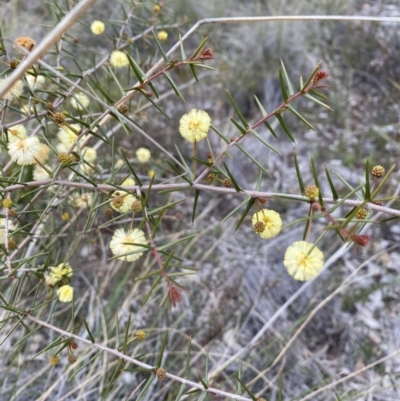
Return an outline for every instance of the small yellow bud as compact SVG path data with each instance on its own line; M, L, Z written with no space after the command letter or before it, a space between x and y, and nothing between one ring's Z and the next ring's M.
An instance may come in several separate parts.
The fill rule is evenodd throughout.
M263 232L265 229L265 224L263 222L259 221L257 222L253 225L253 227L255 232L259 234Z
M225 179L223 183L224 187L228 188L232 187L232 181L228 179Z
M153 9L154 13L159 13L161 9L160 5L154 5Z
M4 199L3 199L2 203L3 207L8 208L6 209L10 209L12 207L13 203L11 199L7 198L6 198Z
M63 165L68 165L74 162L75 160L75 159L74 155L65 153L66 152L60 152L58 156L58 161Z
M376 178L380 178L384 176L385 172L385 170L383 166L377 165L372 168L371 174Z
M160 41L166 41L168 38L168 33L165 31L160 31L157 36Z
M65 221L69 220L70 217L68 212L64 212L63 214L62 212L61 219Z
M55 123L56 123L60 125L64 123L65 121L65 117L64 113L60 112L56 112L53 117Z
M319 188L314 185L310 185L305 188L305 190L304 195L310 199L311 201L319 196Z
M146 335L146 333L144 331L140 330L141 331L137 331L136 334L136 339L139 341L143 341L145 339Z
M139 200L135 200L132 204L131 206L131 210L134 212L140 212L142 209L142 205L140 201Z
M357 218L355 219L361 220L365 219L368 213L366 209L362 208L358 210L355 217Z
M154 371L159 381L163 381L166 377L166 373L165 369L161 368L156 368Z
M55 366L59 363L60 359L59 356L55 355L54 355L50 357L49 362L51 366Z
M15 250L17 248L17 244L16 243L12 238L8 238L8 249L11 250Z

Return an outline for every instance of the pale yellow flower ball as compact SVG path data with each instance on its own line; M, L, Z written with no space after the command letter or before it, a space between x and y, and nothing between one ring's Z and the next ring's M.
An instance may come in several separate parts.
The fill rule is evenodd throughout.
M283 263L290 275L295 279L301 281L305 281L310 280L317 276L324 266L324 255L317 247L312 244L305 241L297 241L287 248Z
M207 137L211 124L211 120L210 116L206 112L202 110L192 109L190 112L182 116L180 120L180 125L179 130L182 136L191 143L198 142L203 139Z
M46 144L40 143L39 147L40 147L39 155L38 156L38 160L42 163L46 162L48 159L50 151L50 149Z
M277 235L281 231L282 225L282 221L280 215L276 212L272 210L267 209L263 209L253 215L252 222L253 227L258 222L263 222L265 227L262 232L258 233L260 237L266 239L271 238Z
M12 161L20 165L27 165L36 164L40 154L41 150L40 142L37 137L29 137L24 139L14 141L8 144L8 152L10 156Z
M46 82L46 81L45 77L41 75L35 76L28 74L26 74L25 78L31 90L40 89L44 87Z
M96 20L92 22L91 27L91 32L96 35L99 35L103 33L105 29L105 26L103 22L101 21Z
M93 204L93 193L89 192L85 194L76 194L70 197L70 203L72 206L84 209L85 208L90 208Z
M149 161L151 157L151 153L149 149L142 147L136 151L136 156L137 160L141 163L145 163Z
M85 147L82 151L83 157L85 161L91 164L94 164L97 159L97 150L91 147Z
M141 244L146 245L147 243L144 232L138 229L135 229L126 231L123 229L117 229L114 234L110 243L110 248L112 252L118 259L126 261L135 261L141 257L146 249L138 245L133 244Z
M65 152L67 152L68 151L78 138L78 135L74 132L79 132L81 129L80 125L76 124L71 124L70 126L71 128L64 126L59 130L57 136L62 145L65 145L62 147L56 149L60 152L64 151ZM84 136L80 136L79 139L80 144L82 144L85 140L87 136L86 135ZM62 150L62 149L66 149L67 150Z
M168 38L168 33L165 31L160 31L157 35L158 39L161 41L166 41Z
M110 58L110 62L114 68L121 68L126 66L129 65L129 61L127 55L123 52L118 50L114 50L111 54Z
M0 244L5 244L5 240L6 234L5 225L6 219L2 218L0 220ZM15 225L10 221L12 220L8 220L8 231L9 235L16 229Z
M73 294L74 290L72 286L68 285L64 285L58 289L57 294L60 301L61 302L65 303L70 302L73 300Z
M82 110L86 109L89 105L90 104L90 100L87 96L87 95L81 92L74 94L74 97L71 97L71 106L77 110Z
M7 129L8 135L8 139L9 143L17 140L26 139L27 137L27 131L25 127L21 124L18 124L14 126Z
M47 168L45 169L41 166L37 164L37 165L34 166L33 172L33 176L34 180L38 181L45 180L49 179L50 177L49 173L46 170L46 169L50 171L51 171L51 167L47 165L43 165Z
M23 91L23 82L22 80L18 80L8 91L5 95L3 95L2 99L7 100L12 100L20 97ZM4 77L6 78L0 78L0 87L6 82L8 77Z

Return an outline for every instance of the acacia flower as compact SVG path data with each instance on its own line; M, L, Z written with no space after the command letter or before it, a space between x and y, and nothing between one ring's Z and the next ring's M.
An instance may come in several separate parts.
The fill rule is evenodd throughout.
M21 124L18 124L14 126L7 129L8 135L8 139L9 143L19 140L27 138L27 131L25 127Z
M40 143L39 146L40 149L39 154L37 159L42 163L46 162L48 160L50 149L46 144Z
M110 243L110 248L113 254L120 260L129 261L136 261L144 253L139 251L144 250L144 248L136 244L141 244L146 245L147 243L144 232L138 229L135 229L126 231L123 229L117 229L114 234ZM133 254L132 252L138 252Z
M103 22L101 21L96 20L92 22L91 27L91 32L96 35L99 35L103 33L105 29L105 26Z
M25 78L27 82L29 87L33 90L41 88L45 87L44 86L46 81L44 76L41 75L35 76L28 74L26 74Z
M150 150L146 148L142 147L136 151L136 156L137 160L141 163L145 163L149 161L151 156Z
M157 35L158 39L161 41L166 41L168 37L168 33L165 31L160 31Z
M45 169L41 166L37 164L34 167L33 172L33 176L34 180L38 181L43 180L49 179L50 177L49 173L46 170L46 169L50 171L51 169L51 167L47 165L43 165L47 168Z
M5 240L6 234L5 225L6 219L2 218L1 220L0 218L0 244L5 244ZM8 232L10 235L10 232L14 231L16 228L13 223L9 220L8 221Z
M71 124L70 127L64 126L59 130L57 135L60 142L56 148L59 153L64 152L68 152L71 147L76 141L78 138L77 134L82 128L77 124ZM82 145L86 138L86 135L79 137L79 141Z
M81 92L74 94L74 97L71 97L71 106L77 110L82 110L86 108L87 108L90 103L90 100L87 95Z
M305 241L297 241L288 247L285 254L283 263L290 275L295 279L301 281L306 281L312 279L317 276L322 269L324 264L324 255L316 246L313 248L314 245Z
M73 294L74 290L72 286L68 285L63 285L58 289L57 294L60 301L61 302L65 303L70 302L73 300Z
M93 194L89 192L90 193L82 194L77 194L73 195L70 199L70 204L75 207L82 208L89 208L92 206L93 202Z
M110 58L110 62L114 68L121 68L126 66L129 65L129 61L127 56L124 52L117 50L115 50L111 53Z
M41 147L38 138L34 136L35 137L27 137L29 138L14 141L8 144L8 152L11 157L12 161L20 165L27 165L36 164L36 161L39 157L41 151Z
M266 239L271 238L277 235L281 230L282 225L282 221L280 215L276 212L272 210L267 209L263 209L258 212L254 214L252 220L252 224L255 230L261 237ZM263 223L263 226L260 225L261 229L258 230L259 223Z
M135 196L125 191L118 190L111 193L114 198L110 205L113 209L122 213L126 213L131 211L131 206L137 199ZM128 178L124 180L121 186L134 186L135 182L132 178L128 177Z
M190 142L192 143L197 142L207 137L211 124L211 120L210 116L206 112L202 110L193 109L188 113L181 117L180 122L179 130L182 136Z
M20 38L16 38L14 42L14 48L18 49L18 45L19 46L23 47L29 51L30 51L35 47L36 43L37 42L33 39L29 37L18 37Z
M93 165L97 158L97 152L94 148L90 147L86 147L82 150L83 158L84 160L89 163Z
M23 91L23 84L22 80L18 80L6 93L3 97L4 100L10 100L10 101L16 98L20 97ZM0 78L0 87L6 82L7 78L7 77L3 78Z

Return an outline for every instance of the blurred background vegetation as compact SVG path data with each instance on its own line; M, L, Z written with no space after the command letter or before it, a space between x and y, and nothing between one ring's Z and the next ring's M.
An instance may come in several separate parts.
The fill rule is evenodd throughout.
M273 153L255 142L245 142L244 146L271 174L263 179L261 190L299 195L293 160L294 146L306 184L313 184L309 157L314 156L321 179L325 165L355 186L363 179L366 158L389 169L398 159L400 78L399 47L399 25L390 23L318 21L216 24L202 26L184 45L189 55L206 35L215 52L214 72L199 70L200 83L195 83L189 69L174 70L172 76L182 88L186 104L177 99L164 80L156 82L157 91L168 94L158 103L172 118L172 122L153 109L135 99L129 105L132 118L157 142L177 157L175 143L188 158L192 149L181 142L178 130L179 117L193 107L206 110L211 116L214 124L230 138L239 134L229 120L235 115L225 91L230 92L248 121L256 121L260 116L254 100L256 94L268 112L282 102L277 71L282 59L293 83L308 75L320 60L330 73L328 103L334 111L329 112L304 99L297 103L297 109L318 129L314 132L294 118L287 120L296 140L295 147L277 125L278 138L269 140L282 154ZM110 346L115 346L116 326L123 332L131 314L132 329L146 330L147 339L130 350L132 355L141 355L144 362L154 365L165 329L171 329L163 365L168 372L183 376L188 338L192 337L190 379L203 378L207 349L209 353L209 372L214 372L223 361L246 345L280 307L302 285L288 276L282 264L282 256L288 245L302 236L302 224L286 228L278 237L266 242L253 234L249 219L234 233L239 214L220 225L221 220L244 199L238 197L204 194L200 197L195 223L191 225L192 201L189 194L153 195L151 207L188 197L187 201L165 213L160 236L168 240L199 232L194 240L176 247L176 254L196 273L179 281L187 289L182 302L169 313L165 303L159 306L164 293L159 287L146 304L141 305L152 284L149 280L135 280L155 267L150 253L133 266L108 260L107 250L110 231L98 229L83 235L86 218L77 218L69 228L65 237L59 237L52 256L66 256L75 270L74 283L78 316L87 320L94 335ZM283 400L296 400L314 387L362 367L400 347L399 284L399 251L400 227L396 220L371 227L372 243L368 248L346 252L306 290L251 350L242 356L242 377L252 391L271 401L280 399L279 378L283 376ZM278 15L326 15L400 16L400 4L396 1L318 0L220 0L216 1L172 0L163 2L159 17L154 19L153 2L100 0L65 36L61 53L61 64L71 73L77 73L90 68L113 49L113 42L92 35L89 27L94 18L106 22L108 38L115 37L132 4L137 4L121 41L140 33L153 24L170 35L163 48L169 49L197 20L210 17ZM54 333L42 329L32 334L26 342L19 342L28 332L19 325L2 343L0 350L2 358L0 400L113 400L136 399L137 395L129 396L148 375L128 367L117 378L113 376L117 360L105 354L87 363L96 354L89 346L78 349L79 367L63 363L53 369L48 363L50 352L38 353L56 338ZM30 36L39 42L62 17L74 1L0 0L0 20L3 36L11 41L17 36ZM342 400L395 400L400 398L395 384L399 376L398 361L394 358L335 387ZM382 253L362 271L362 275L318 312L289 350L281 365L264 372L313 308L362 262L378 252ZM162 153L137 132L127 133L122 129L115 133L115 141L131 155L141 146L151 149L158 183L172 174ZM241 153L234 150L228 165L240 186L253 189L260 171ZM127 49L146 72L160 57L151 34L132 43ZM307 215L308 205L272 200L268 205L281 213L285 225ZM235 392L239 360L213 377L212 386ZM175 400L180 384L167 381L155 384L151 394L142 396L147 400ZM95 78L115 101L122 94L108 74L98 71ZM327 236L322 248L327 259L343 244L333 234ZM70 315L61 308L54 313L52 323L67 329ZM131 73L117 76L122 88L128 88L136 81ZM392 194L398 186L397 168L386 185L387 194ZM111 164L106 146L99 149L105 168ZM325 221L314 221L313 232L316 237L325 226ZM224 148L218 137L210 140L216 154ZM312 400L334 400L336 395L327 391ZM342 196L348 191L343 182L335 178L338 191ZM206 160L207 147L200 143L198 156ZM326 180L322 179L323 195L330 196ZM45 57L49 64L58 56L54 54ZM142 178L149 172L138 166ZM199 393L185 398L197 401ZM7 282L2 281L1 292L6 291ZM11 328L3 322L2 333ZM343 207L342 216L350 210Z

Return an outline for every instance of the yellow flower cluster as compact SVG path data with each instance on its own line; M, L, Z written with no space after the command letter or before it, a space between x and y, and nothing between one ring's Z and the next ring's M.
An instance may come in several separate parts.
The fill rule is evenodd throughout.
M91 27L91 32L96 35L99 35L103 33L105 29L105 26L103 22L101 21L96 20L92 22Z
M272 210L267 209L263 209L253 215L252 222L254 228L256 229L258 223L263 223L263 227L261 224L260 226L262 229L256 231L260 236L262 238L266 239L271 238L277 235L281 231L282 223L279 213Z
M144 248L139 244L146 245L147 243L144 232L138 229L135 229L126 231L123 229L117 229L114 234L110 243L110 247L112 252L118 259L131 262L139 259L143 254Z
M137 199L135 196L125 191L117 190L112 193L113 200L110 204L113 209L122 213L126 213L132 210L131 209L132 203L136 201ZM131 178L126 178L120 186L135 186L135 181Z
M52 286L54 286L63 280L63 279L72 277L73 273L72 266L68 263L61 263L57 266L51 266L49 272L45 274L44 278L47 285Z
M191 143L198 142L201 140L206 138L211 125L211 120L210 116L206 112L202 110L193 109L188 113L181 117L180 122L179 130L182 136Z
M123 52L118 50L115 50L111 53L110 58L110 62L113 67L117 68L121 68L126 66L129 65L129 61L127 56L126 53Z

